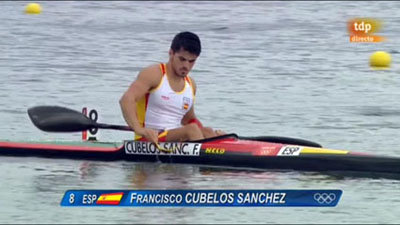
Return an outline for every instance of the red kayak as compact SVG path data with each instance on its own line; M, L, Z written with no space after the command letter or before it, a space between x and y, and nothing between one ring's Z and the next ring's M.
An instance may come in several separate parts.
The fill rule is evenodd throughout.
M290 170L307 171L330 172L339 173L343 175L356 175L395 178L400 175L400 158L358 153L342 150L337 150L299 145L250 140L241 138L234 134L229 134L219 137L193 142L170 142L160 143L161 147L170 151L161 151L153 143L129 140L122 142L99 142L95 141L65 142L16 142L4 141L0 142L0 154L16 156L36 156L58 158L66 158L100 160L121 160L143 162L182 163L187 164L217 166L217 167L271 170Z
M285 137L268 136L254 137L241 137L235 134L228 134L223 136L190 142L168 142L162 143L158 146L149 142L128 140L121 142L78 141L62 142L22 142L0 141L0 155L25 156L37 156L59 158L90 159L95 160L121 160L145 162L179 163L201 165L226 168L239 168L263 170L286 170L329 172L341 175L396 178L400 177L400 157L382 156L352 152L345 150L326 149L317 143L305 140ZM80 112L59 106L38 106L28 109L28 114L35 126L44 131L51 132L73 132L102 129L112 129L132 131L131 127L98 123Z

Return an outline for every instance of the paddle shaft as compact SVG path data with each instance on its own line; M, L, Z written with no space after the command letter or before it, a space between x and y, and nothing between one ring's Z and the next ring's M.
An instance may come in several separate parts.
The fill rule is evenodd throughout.
M131 127L122 125L105 124L103 123L95 123L93 124L95 128L108 129L116 130L129 131L134 131Z
M95 128L108 129L118 130L129 131L134 131L133 129L128 126L120 125L116 125L100 123L96 123L92 124L95 125ZM166 149L162 147L157 143L155 143L157 148L162 151L165 152L170 153L176 148L172 149Z

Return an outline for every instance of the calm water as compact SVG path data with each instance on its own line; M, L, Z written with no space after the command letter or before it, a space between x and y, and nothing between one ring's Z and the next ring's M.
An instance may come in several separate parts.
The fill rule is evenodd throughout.
M118 103L120 97L134 79L141 68L153 63L167 61L170 42L178 31L189 30L198 33L202 41L203 51L191 75L197 81L198 91L196 113L205 124L244 136L259 135L271 135L303 138L318 142L326 147L392 155L399 155L400 104L399 40L400 26L398 12L400 2L301 2L283 1L261 2L87 2L41 2L43 12L39 15L25 15L23 11L27 2L0 2L0 138L12 140L80 140L80 134L58 134L42 132L33 126L26 113L27 108L38 105L61 105L80 110L84 105L100 111L100 122L124 124ZM26 157L0 157L0 223L255 223L399 223L400 193L400 181L384 179L338 178L316 173L282 172L219 171L191 165L171 165L119 162L102 162ZM59 204L66 189L131 189L135 188L224 189L252 188L257 189L343 189L343 197L336 208L61 208ZM388 38L388 42L371 44L349 43L346 27L347 20L356 17L372 17L381 19L385 24L381 34ZM374 71L367 66L370 53L378 50L389 51L392 55L393 68L386 71ZM119 140L131 138L132 134L117 131L102 131L101 140Z

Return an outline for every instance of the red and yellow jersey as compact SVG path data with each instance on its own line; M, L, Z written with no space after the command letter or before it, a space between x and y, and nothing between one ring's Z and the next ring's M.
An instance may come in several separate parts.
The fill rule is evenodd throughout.
M195 99L194 90L189 76L185 76L185 87L179 92L175 91L170 87L167 74L166 65L164 64L160 64L160 68L162 72L162 77L158 86L145 95L141 100L137 102L137 117L142 126L158 130L168 130L181 127L181 121L184 116L192 107ZM140 138L140 136L136 136L136 140Z

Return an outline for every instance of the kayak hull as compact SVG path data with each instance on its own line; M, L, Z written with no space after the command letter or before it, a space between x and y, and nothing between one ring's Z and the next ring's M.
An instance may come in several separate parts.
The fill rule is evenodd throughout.
M349 175L364 176L397 178L400 174L400 157L379 156L368 154L354 153L344 150L335 150L320 148L247 140L241 140L233 136L227 136L216 139L210 139L199 142L181 145L183 150L169 153L152 150L150 144L127 141L123 143L113 142L24 142L0 141L0 155L9 156L27 156L58 158L84 159L108 161L119 160L142 162L179 163L234 168L240 168L260 170L286 170L325 172L336 173L342 175L351 174ZM128 144L133 144L137 146L150 146L128 150Z

